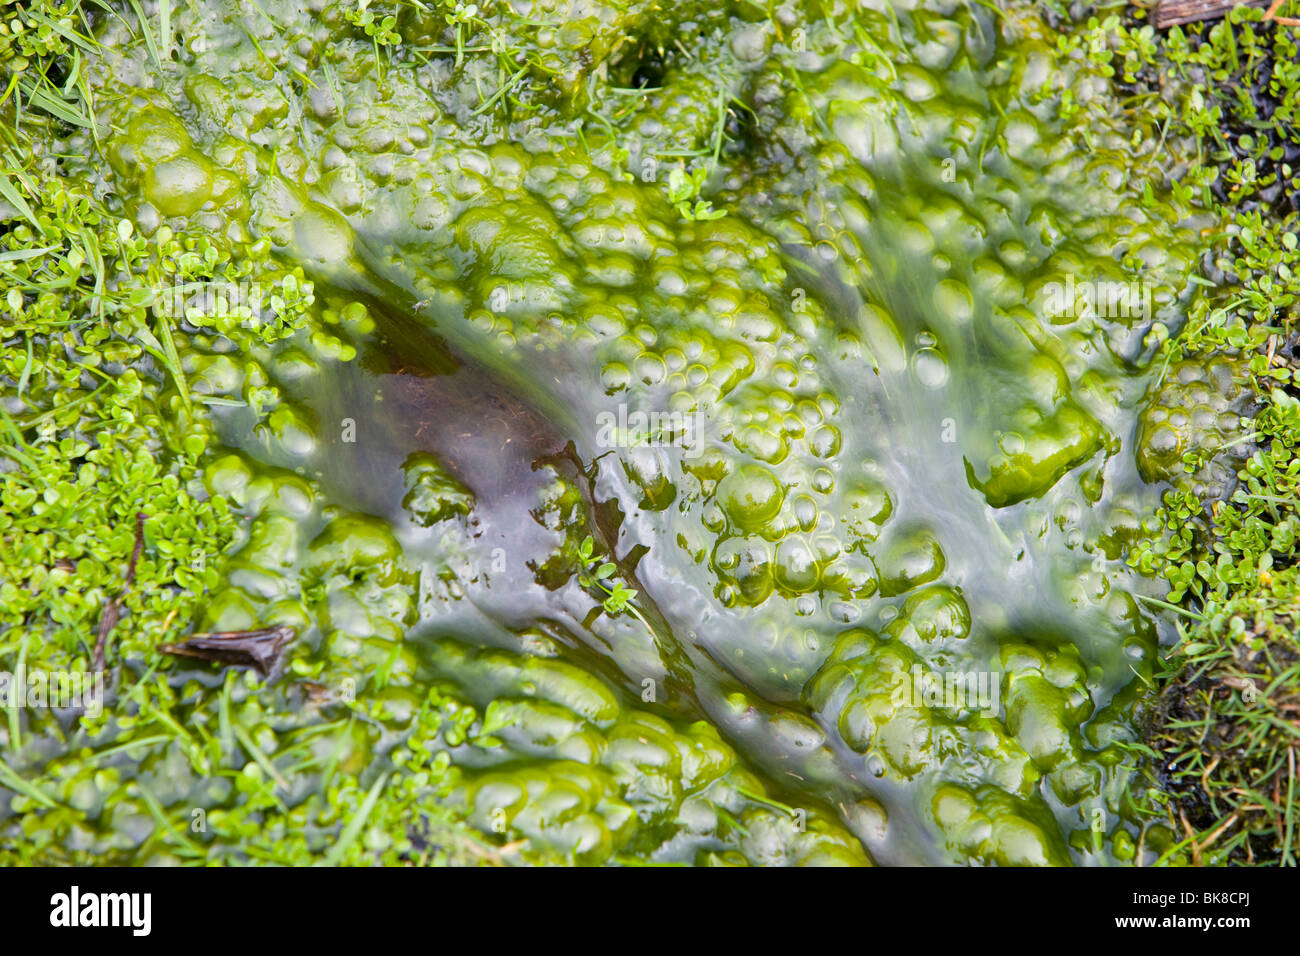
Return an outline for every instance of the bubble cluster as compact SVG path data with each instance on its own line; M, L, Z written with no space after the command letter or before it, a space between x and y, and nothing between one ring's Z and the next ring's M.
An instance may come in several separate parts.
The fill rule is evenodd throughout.
M1159 331L1181 323L1196 261L1195 222L1163 188L1150 143L1134 145L1100 69L1060 58L1038 14L1018 5L1001 15L940 0L885 14L862 7L825 19L786 3L770 18L748 5L586 3L576 18L549 3L478 14L406 11L396 28L442 53L382 56L341 4L320 0L249 29L176 11L190 44L175 66L183 82L118 91L106 140L113 182L140 230L258 241L324 289L302 334L237 357L220 324L194 317L176 326L194 394L247 406L221 419L233 445L209 461L205 483L249 520L202 624L210 630L287 623L309 635L296 676L315 679L350 661L412 691L428 662L454 687L440 704L440 743L459 772L442 794L480 830L538 862L618 863L621 856L706 863L867 862L866 852L996 864L1065 863L1105 850L1080 841L1099 812L1116 847L1138 826L1117 799L1135 674L1149 673L1155 643L1119 569L1081 569L1080 552L1122 559L1146 483L1181 482L1188 455L1211 457L1243 435L1244 389L1231 363L1176 362L1152 384ZM497 450L530 479L491 497L414 437L372 485L400 489L386 518L344 503L319 480L337 427L321 410L333 382L380 382L340 368L417 342L457 373L505 383L564 439L545 463ZM556 657L409 638L425 617L449 631L468 628L459 601L496 580L518 589L514 606L475 604L485 644L520 637L525 608L564 636ZM622 703L643 672L674 683L711 724ZM473 565L503 498L514 505L512 576ZM818 802L835 793L840 820L789 814L762 789L760 768ZM1228 474L1212 463L1190 477L1194 491L1222 494ZM635 614L609 610L612 581L636 586ZM690 419L695 432L601 424ZM526 38L533 56L512 59L501 37ZM574 557L593 531L608 555ZM483 402L469 418L488 419L506 406ZM701 48L673 53L678 32Z
M1224 498L1236 478L1231 461L1243 457L1246 449L1242 443L1249 433L1247 414L1250 398L1239 364L1224 356L1208 360L1190 359L1170 364L1162 384L1155 390L1139 416L1138 463L1144 478L1149 481L1166 481L1193 491L1200 498ZM1189 469L1185 462L1191 456L1201 456L1204 460Z

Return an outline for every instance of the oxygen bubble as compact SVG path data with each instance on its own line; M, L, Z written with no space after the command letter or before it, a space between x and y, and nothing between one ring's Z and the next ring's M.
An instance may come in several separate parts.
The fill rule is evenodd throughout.
M294 220L294 239L304 259L327 266L340 266L351 258L353 236L349 225L338 213L317 203L310 203Z
M166 216L187 216L197 212L210 197L212 190L212 177L209 164L203 158L190 155L183 155L178 158L160 163L151 170L146 180L145 191L155 206Z
M818 563L805 542L796 536L781 542L777 549L775 573L777 581L784 589L796 592L804 592L814 590L819 578Z
M876 556L876 562L881 571L880 583L881 593L886 596L901 594L918 586L935 580L942 574L946 566L946 560L938 541L928 529L920 526L912 526L893 533L885 548Z
M936 286L934 293L935 310L942 316L953 322L964 323L970 320L973 314L974 305L972 295L966 286L952 279L945 279Z
M779 511L784 500L784 489L770 470L760 465L746 465L738 468L720 482L715 496L732 523L745 530L758 530L772 520Z
M923 349L914 354L912 361L912 371L918 382L925 387L932 389L942 388L946 384L948 377L948 370L947 365L940 353L932 349Z
M1022 454L1025 450L1026 445L1023 438L1019 433L1013 432L1003 432L998 439L998 446L1001 451L1009 457L1014 457Z

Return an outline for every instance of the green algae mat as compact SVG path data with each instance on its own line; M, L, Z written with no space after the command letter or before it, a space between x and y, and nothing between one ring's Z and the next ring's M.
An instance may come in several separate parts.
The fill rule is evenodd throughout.
M1296 246L1296 33L1246 8L1222 22L1155 34L1140 10L1074 11L1013 1L785 2L205 0L0 5L0 862L100 864L1113 865L1293 862L1300 671L1292 624L1300 408L1291 392Z

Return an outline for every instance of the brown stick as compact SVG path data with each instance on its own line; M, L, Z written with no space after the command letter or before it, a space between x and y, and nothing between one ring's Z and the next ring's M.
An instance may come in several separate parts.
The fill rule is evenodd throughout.
M1268 4L1270 0L1191 0L1163 0L1155 10L1154 25L1161 30L1174 25L1220 18L1226 15L1232 8L1242 5L1260 7Z
M107 641L110 633L120 618L122 600L133 583L135 576L137 563L143 548L143 534L146 517L145 513L137 513L134 545L123 587L117 596L106 604L100 621L93 660L93 669L96 673L104 671L106 662Z
M1200 853L1208 848L1228 829L1237 822L1237 816L1235 812L1201 842L1197 844L1194 853L1194 858L1198 860L1197 865L1200 865L1199 861Z
M1300 26L1300 19L1287 17L1278 17L1274 15L1286 0L1274 0L1265 14L1264 20L1271 20L1281 25L1294 26Z

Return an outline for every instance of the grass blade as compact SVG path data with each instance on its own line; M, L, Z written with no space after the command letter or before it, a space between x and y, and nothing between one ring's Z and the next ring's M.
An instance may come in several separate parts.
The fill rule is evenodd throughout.
M130 5L136 15L148 50L157 68L162 69L161 59L158 48L147 18L143 10L139 0L129 0Z
M388 775L384 774L374 784L356 813L349 822L341 834L339 840L326 856L324 863L328 866L336 866L363 828L379 797L381 792L387 781Z
M21 777L0 758L0 783L17 793L27 797L48 810L59 806L57 802L37 787Z
M73 125L88 129L92 127L91 121L62 98L50 95L41 87L23 83L22 88L28 99L29 103L60 119Z
M171 0L160 0L159 7L160 24L159 28L161 49L169 57L172 44L171 11Z
M0 195L35 227L39 230L41 227L29 205L10 180L7 173L0 173Z
M55 246L48 246L35 249L23 249L0 253L0 262L22 261L38 257L47 253L54 251L60 247Z

